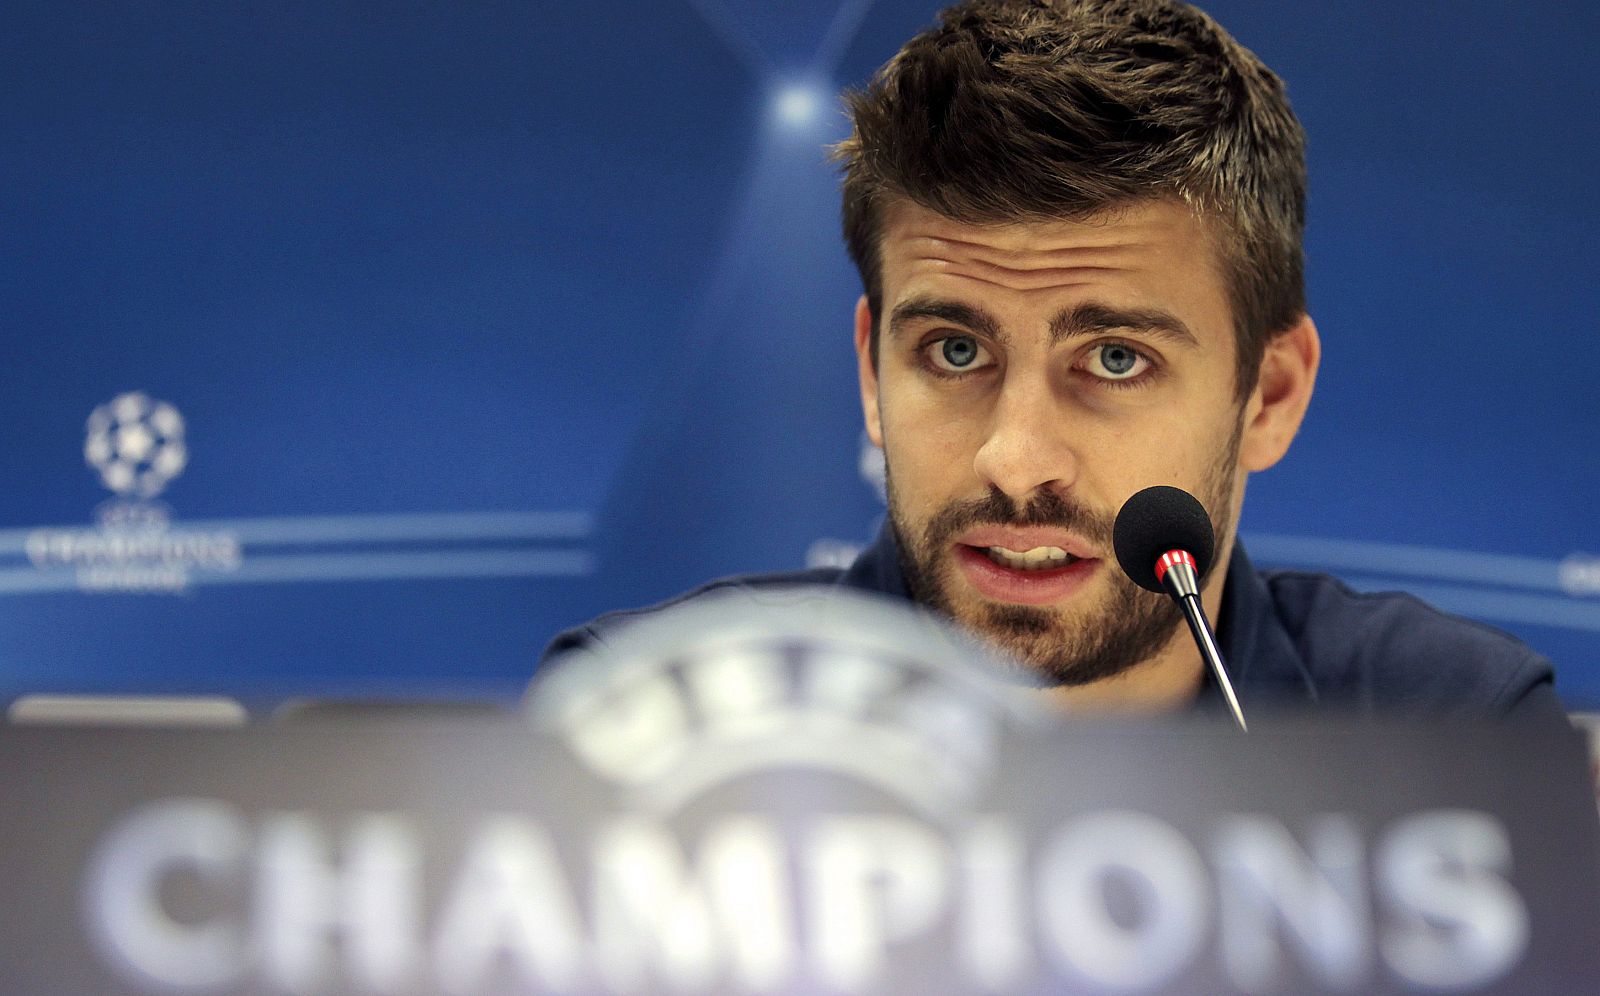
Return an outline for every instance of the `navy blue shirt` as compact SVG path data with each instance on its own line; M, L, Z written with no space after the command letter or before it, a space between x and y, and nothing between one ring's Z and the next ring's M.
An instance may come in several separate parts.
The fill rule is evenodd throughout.
M1485 625L1443 613L1407 594L1357 594L1332 577L1308 572L1255 570L1240 544L1236 544L1229 564L1219 619L1214 621L1219 646L1243 709L1278 711L1308 706L1371 714L1394 713L1427 716L1507 716L1522 719L1565 719L1554 689L1550 662L1511 636ZM735 576L718 580L661 605L607 614L555 637L544 657L604 640L607 630L717 588L785 585L835 586L909 599L892 532L886 528L848 569L822 568L790 573ZM1208 713L1223 709L1221 692L1208 676L1195 707Z

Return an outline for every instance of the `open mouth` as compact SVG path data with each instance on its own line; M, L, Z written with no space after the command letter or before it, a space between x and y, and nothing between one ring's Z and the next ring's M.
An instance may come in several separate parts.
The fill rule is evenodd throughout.
M1019 551L997 546L985 547L971 547L999 566L1026 572L1039 572L1068 567L1082 559L1058 547L1050 546L1041 546Z
M962 575L981 597L997 602L1030 605L1047 605L1072 596L1097 574L1100 560L1070 554L1059 546L1041 546L1020 550L1005 547L957 544L956 559Z

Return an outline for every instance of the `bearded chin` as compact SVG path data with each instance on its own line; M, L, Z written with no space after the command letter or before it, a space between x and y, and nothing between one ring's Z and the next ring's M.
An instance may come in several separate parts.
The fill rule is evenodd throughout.
M955 584L954 567L947 552L910 545L892 511L890 520L899 544L902 569L914 600L943 614L999 648L1017 665L1011 672L1019 683L1040 687L1068 687L1093 683L1122 674L1156 655L1169 642L1183 621L1181 610L1169 598L1137 587L1112 564L1102 563L1100 570L1109 572L1110 590L1097 604L1072 611L1000 603L959 604L950 596Z
M965 527L980 523L1059 526L1077 532L1103 550L1110 550L1114 514L1101 514L1072 499L1045 492L1022 508L996 489L983 500L950 503L919 530L906 521L890 474L885 475L890 521L897 542L902 572L914 600L951 618L971 632L995 644L1017 663L1017 681L1040 687L1086 685L1123 674L1152 658L1168 645L1183 622L1182 609L1168 597L1137 587L1109 557L1101 561L1096 572L1104 576L1097 600L1086 591L1070 606L1051 608L999 603L973 598L957 599L953 593L961 590L952 550L953 540ZM1210 513L1220 549L1230 536L1233 480L1243 419L1212 465L1202 498Z

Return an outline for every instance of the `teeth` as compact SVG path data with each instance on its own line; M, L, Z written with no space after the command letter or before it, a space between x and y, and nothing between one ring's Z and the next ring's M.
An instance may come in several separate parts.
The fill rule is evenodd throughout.
M1042 546L1019 552L1000 547L986 548L986 554L996 563L1010 568L1027 571L1031 570L1035 571L1064 566L1068 561L1077 559L1058 547Z

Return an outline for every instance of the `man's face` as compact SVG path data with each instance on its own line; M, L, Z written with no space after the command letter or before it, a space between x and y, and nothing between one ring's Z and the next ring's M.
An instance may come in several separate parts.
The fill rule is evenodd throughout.
M1110 538L1116 513L1128 496L1153 484L1175 485L1195 494L1213 515L1222 560L1243 482L1238 453L1244 413L1234 390L1236 343L1221 267L1204 224L1177 202L1149 201L1087 221L968 226L903 201L887 212L882 253L883 299L876 371L863 355L862 382L869 434L886 450L891 514L912 595L1005 647L1032 666L1034 679L1051 685L1080 685L1126 672L1163 649L1176 636L1181 617L1168 599L1133 586L1114 561ZM864 349L862 319L858 315L857 350Z

